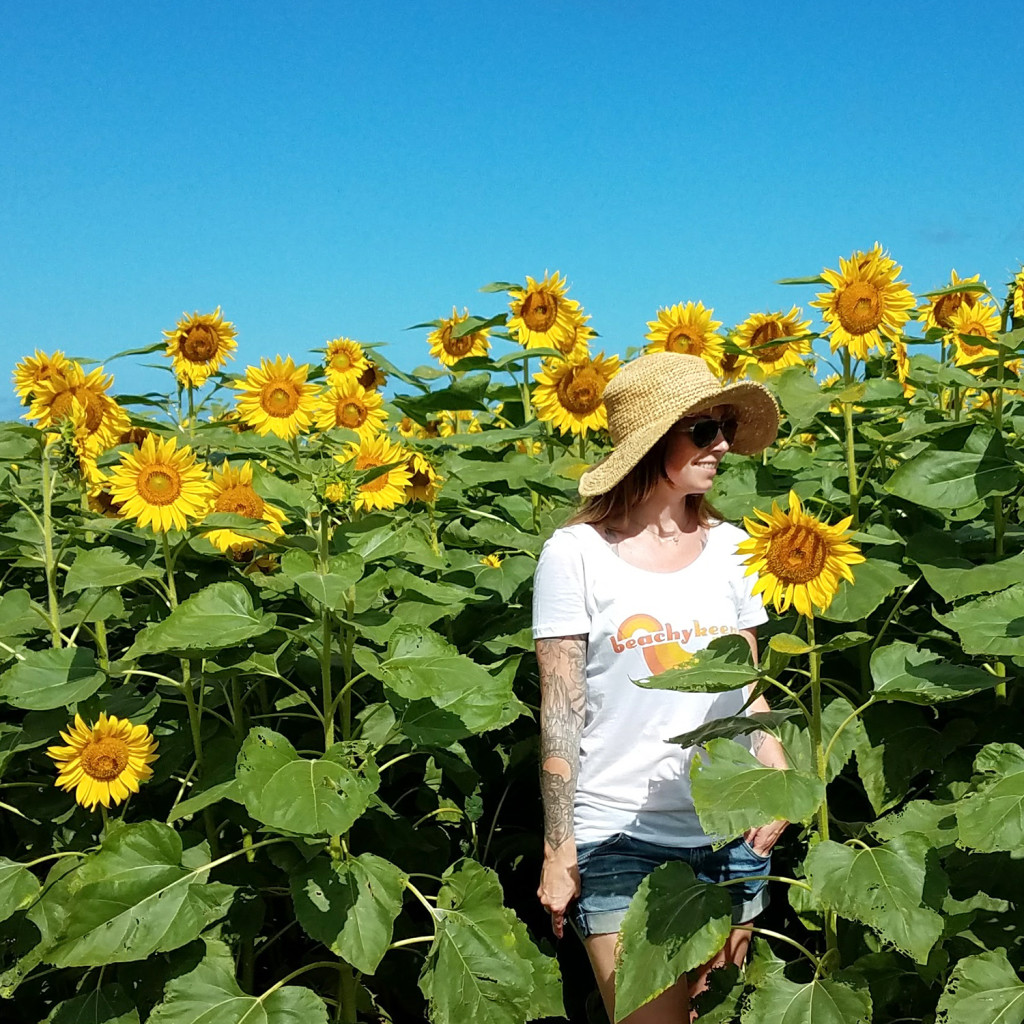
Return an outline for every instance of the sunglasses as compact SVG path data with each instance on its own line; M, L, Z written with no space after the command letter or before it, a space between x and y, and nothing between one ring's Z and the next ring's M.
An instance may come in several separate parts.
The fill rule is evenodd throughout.
M697 448L708 448L716 442L720 433L725 439L727 443L731 445L735 437L738 424L735 418L718 419L711 417L702 417L687 425L675 424L673 432L688 433L692 442Z

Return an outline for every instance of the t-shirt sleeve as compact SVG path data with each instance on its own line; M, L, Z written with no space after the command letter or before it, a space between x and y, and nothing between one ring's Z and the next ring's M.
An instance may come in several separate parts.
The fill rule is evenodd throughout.
M558 531L543 546L534 578L532 631L534 639L589 634L591 622L585 595L585 579L582 553L578 541L570 534Z
M747 574L748 567L744 563L744 557L737 552L734 556L735 560L734 595L736 603L738 629L750 628L768 622L768 616L761 596L752 593L758 578L756 573ZM737 543L747 538L746 532L737 529Z

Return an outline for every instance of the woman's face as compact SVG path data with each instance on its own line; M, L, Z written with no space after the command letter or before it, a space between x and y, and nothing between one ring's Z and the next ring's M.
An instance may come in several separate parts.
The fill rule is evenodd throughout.
M673 488L685 494L701 494L707 492L713 484L720 461L729 448L729 443L720 431L708 447L699 448L695 445L689 432L679 428L689 427L699 420L710 418L721 421L733 416L733 408L722 404L685 417L669 431L665 460L665 476Z

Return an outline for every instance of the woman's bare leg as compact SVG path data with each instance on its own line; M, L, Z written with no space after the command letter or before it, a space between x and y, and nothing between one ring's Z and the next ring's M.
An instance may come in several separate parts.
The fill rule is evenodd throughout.
M689 1002L686 977L683 976L665 992L631 1013L624 1019L623 1024L685 1024L689 1019ZM609 1020L614 1021L614 1008L615 996L614 989L616 948L618 940L618 933L605 933L591 936L584 940Z

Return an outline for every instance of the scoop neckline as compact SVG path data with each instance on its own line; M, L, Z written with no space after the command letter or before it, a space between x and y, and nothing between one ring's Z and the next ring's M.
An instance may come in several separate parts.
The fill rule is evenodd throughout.
M617 564L648 576L659 577L674 577L689 570L699 563L707 553L711 545L711 531L721 523L715 523L708 526L707 542L698 554L690 563L677 569L663 572L656 570L646 569L629 562L614 551L592 523L578 524L583 526L594 538L600 546Z

